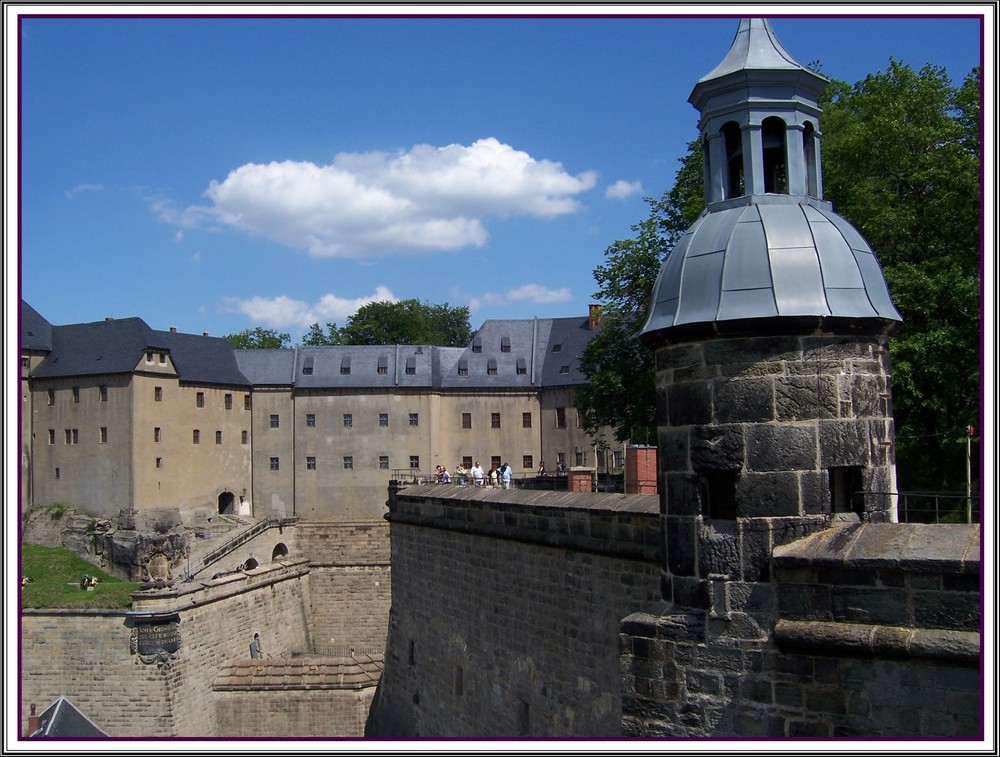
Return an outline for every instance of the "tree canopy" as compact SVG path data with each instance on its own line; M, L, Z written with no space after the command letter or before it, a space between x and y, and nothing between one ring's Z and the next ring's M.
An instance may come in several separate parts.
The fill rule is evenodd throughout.
M414 298L395 302L373 302L363 306L349 318L344 326L339 328L333 323L327 323L324 330L318 323L312 324L302 342L307 345L367 345L390 344L423 344L441 346L465 346L471 340L472 332L469 322L469 310L467 306L451 307L447 304L431 304Z
M290 334L260 327L252 329L247 329L237 333L226 335L225 338L238 349L271 349L288 348L291 343Z
M822 104L824 197L867 238L882 266L894 301L904 320L903 330L890 341L900 489L953 490L965 488L964 441L968 426L980 427L980 91L979 69L973 71L955 88L943 68L927 65L919 71L893 60L885 72L870 75L853 86L835 80L827 87ZM659 200L647 198L651 215L631 228L636 238L616 241L605 250L605 262L594 270L605 315L601 331L584 352L582 368L590 383L578 391L577 403L589 432L605 424L615 427L618 440L655 441L655 368L651 353L633 337L643 325L658 270L676 241L704 208L702 169L699 140L692 141L673 185Z

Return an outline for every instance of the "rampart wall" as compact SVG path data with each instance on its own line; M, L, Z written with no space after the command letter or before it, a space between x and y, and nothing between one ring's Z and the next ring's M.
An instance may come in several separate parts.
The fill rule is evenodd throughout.
M393 586L386 668L369 720L368 735L413 737L610 736L620 734L621 714L618 624L631 608L648 605L659 596L657 497L649 495L583 494L424 486L403 489L390 504Z

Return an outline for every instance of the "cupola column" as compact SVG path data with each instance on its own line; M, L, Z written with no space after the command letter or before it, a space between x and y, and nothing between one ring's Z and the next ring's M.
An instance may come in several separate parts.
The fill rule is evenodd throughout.
M760 124L751 123L743 126L742 131L745 195L760 195L765 193L764 180L764 163L762 133Z
M786 127L786 156L788 168L788 176L789 180L788 193L792 195L808 195L807 178L807 169L805 161L804 128L802 124L790 123Z
M705 153L705 193L706 205L726 199L725 188L726 158L725 141L721 133L716 132L704 134L703 149Z

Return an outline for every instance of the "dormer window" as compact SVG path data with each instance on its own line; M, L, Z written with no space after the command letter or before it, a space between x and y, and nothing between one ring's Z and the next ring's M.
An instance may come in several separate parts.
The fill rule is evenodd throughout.
M406 357L405 371L406 375L416 375L416 358L412 356Z
M472 349L472 353L482 353L482 339L479 335L473 338Z
M493 376L497 375L497 362L495 358L489 358L487 366L487 374Z
M312 375L314 366L314 358L310 356L304 359L302 370L302 375Z
M505 336L501 338L501 343L500 348L501 352L508 353L511 351L511 342L509 336Z
M340 371L341 375L351 375L351 359L348 355L342 358L341 368Z
M388 355L380 355L378 359L377 373L380 375L387 375L388 371Z
M458 369L458 376L468 376L468 360L463 358L459 360Z

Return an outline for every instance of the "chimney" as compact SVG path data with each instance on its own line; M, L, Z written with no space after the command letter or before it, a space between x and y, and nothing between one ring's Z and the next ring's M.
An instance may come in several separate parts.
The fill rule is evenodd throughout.
M177 328L173 326L169 327L169 332L171 333L175 333L177 332Z
M205 331L202 335L203 337L207 337L209 336L209 332Z
M593 332L601 322L602 314L602 309L601 305L595 304L591 304L589 307L589 312L588 329Z
M30 712L28 720L27 734L26 735L30 737L39 727L39 719L36 713L36 704L30 704Z
M115 319L112 317L106 317L105 320L107 322L113 321Z

